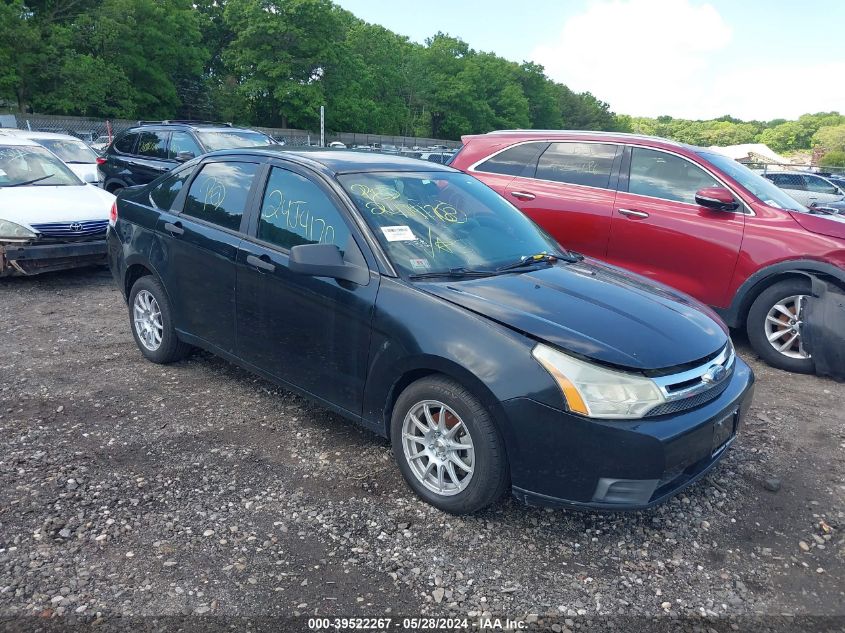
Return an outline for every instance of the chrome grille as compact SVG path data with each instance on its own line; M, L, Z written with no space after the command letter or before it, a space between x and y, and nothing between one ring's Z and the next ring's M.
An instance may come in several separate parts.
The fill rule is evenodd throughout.
M729 341L715 358L695 368L673 375L657 377L652 379L661 390L666 401L647 412L646 417L670 414L700 406L718 397L727 387L735 365L735 354L733 344Z
M73 238L76 237L89 237L105 233L108 225L108 220L97 220L66 222L32 224L31 226L40 234L45 237Z

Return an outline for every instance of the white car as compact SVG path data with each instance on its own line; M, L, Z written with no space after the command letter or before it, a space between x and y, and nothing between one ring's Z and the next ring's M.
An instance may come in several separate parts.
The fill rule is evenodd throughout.
M0 135L0 276L23 275L106 263L107 244L106 233L115 196L82 180L54 154L35 141L17 136Z
M785 191L793 198L806 207L824 206L828 204L842 202L845 198L845 192L840 186L821 176L808 172L784 171L782 172L770 172L761 174L766 178Z
M16 136L33 140L45 147L55 154L71 168L83 181L95 184L99 183L99 175L97 169L97 160L98 156L95 151L80 139L68 134L64 134L5 128L0 128L0 134Z
M329 143L327 147L332 148L346 149L348 147L342 142L338 141L334 141Z

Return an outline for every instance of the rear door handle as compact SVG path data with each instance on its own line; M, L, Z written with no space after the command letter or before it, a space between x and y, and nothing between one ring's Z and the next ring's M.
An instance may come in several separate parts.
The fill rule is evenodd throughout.
M275 269L275 265L271 262L263 258L267 256L260 257L253 255L248 255L246 259L247 264L266 272L273 272Z
M617 212L627 217L647 218L649 217L649 213L641 211L621 208L619 208Z
M164 229L173 235L180 235L184 234L184 230L179 222L174 223L166 222L164 225Z
M518 199L527 201L534 200L536 196L529 192L515 191L511 191L510 195Z

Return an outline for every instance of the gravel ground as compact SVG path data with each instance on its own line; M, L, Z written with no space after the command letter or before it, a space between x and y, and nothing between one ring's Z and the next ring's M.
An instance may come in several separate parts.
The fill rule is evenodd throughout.
M8 623L25 616L89 618L123 616L192 616L396 615L508 616L573 631L611 616L708 616L733 625L752 614L845 615L845 386L823 378L785 374L759 363L742 340L737 346L759 377L755 403L741 436L721 464L706 478L658 509L633 514L601 514L527 508L509 498L478 516L455 518L419 502L403 483L385 440L204 352L169 367L145 362L131 338L125 304L104 269L0 280L0 616Z

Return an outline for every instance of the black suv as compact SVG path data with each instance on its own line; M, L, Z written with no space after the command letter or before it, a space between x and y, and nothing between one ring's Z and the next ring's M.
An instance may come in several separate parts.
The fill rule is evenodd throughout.
M255 130L233 127L227 124L193 121L140 121L138 125L118 135L97 161L104 189L113 193L127 187L146 184L184 162L202 154L217 150L264 146L277 144L271 137Z

